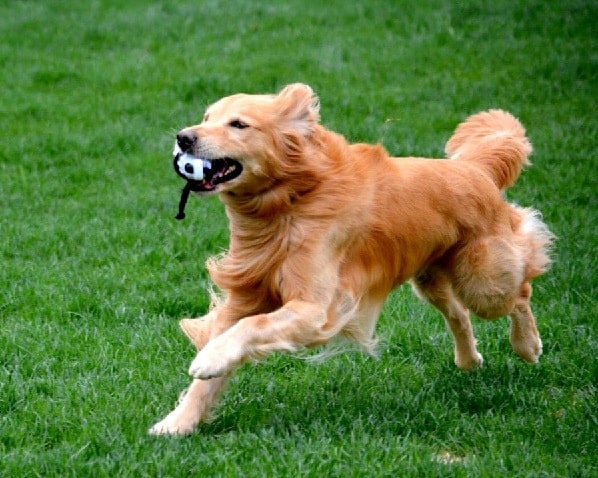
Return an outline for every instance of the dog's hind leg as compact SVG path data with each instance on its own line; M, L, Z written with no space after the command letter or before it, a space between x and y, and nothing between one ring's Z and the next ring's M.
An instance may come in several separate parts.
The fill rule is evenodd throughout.
M454 294L451 284L447 277L440 270L431 270L417 276L411 283L416 293L435 307L443 314L446 323L454 338L454 363L463 370L472 370L482 365L483 358L476 348L476 343L468 311Z
M530 282L525 282L521 288L520 295L516 302L514 307L510 314L511 322L510 341L514 351L524 360L530 363L537 363L542 352L542 343L536 325L535 319L531 309L530 302L532 288Z
M511 323L510 342L515 352L524 360L531 363L537 363L542 352L542 343L536 325L535 319L531 309L530 302L532 291L531 280L547 271L551 263L550 250L555 237L541 220L540 213L532 209L526 209L513 207L513 214L521 219L516 230L518 240L526 252L525 280L521 286L513 308L510 313Z

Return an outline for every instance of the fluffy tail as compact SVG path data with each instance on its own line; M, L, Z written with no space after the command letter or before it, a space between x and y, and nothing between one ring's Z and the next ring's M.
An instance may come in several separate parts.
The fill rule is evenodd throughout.
M532 151L532 147L525 135L525 130L519 121L512 115L502 110L491 110L470 116L465 122L460 124L445 146L447 157L473 163L489 175L497 186L502 190L514 184L519 176L523 166L530 164L528 157Z

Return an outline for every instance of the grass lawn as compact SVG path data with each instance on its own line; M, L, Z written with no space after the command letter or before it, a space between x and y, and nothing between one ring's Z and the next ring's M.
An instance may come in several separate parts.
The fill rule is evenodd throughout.
M428 476L525 477L598 476L598 341L597 337L598 85L598 3L587 0L496 0L491 2L401 1L254 2L247 0L116 1L0 0L0 477L226 476L327 477ZM395 155L441 156L445 142L458 122L474 112L500 106L521 118L535 147L534 164L508 193L509 201L540 209L558 239L553 270L535 283L534 304L545 352L538 366L527 365L514 355L508 341L508 320L474 324L485 361L483 369L466 375L452 364L452 341L439 314L416 299L407 286L396 291L388 301L377 330L383 339L378 360L359 354L338 355L318 365L280 354L240 370L223 396L214 420L187 438L148 437L147 428L169 411L188 380L186 370L195 353L178 329L178 318L203 314L209 304L204 260L227 246L227 223L218 198L189 201L186 221L174 221L182 181L171 170L173 135L180 127L198 122L206 105L232 92L273 92L295 80L308 83L320 94L322 123L356 141L381 142Z

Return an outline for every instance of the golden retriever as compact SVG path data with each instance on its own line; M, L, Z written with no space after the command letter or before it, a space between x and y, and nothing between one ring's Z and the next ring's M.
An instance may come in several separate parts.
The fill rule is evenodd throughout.
M531 280L548 270L552 235L536 211L506 203L500 191L514 184L532 149L519 120L502 110L492 110L473 115L458 127L446 146L447 159L391 158L381 145L349 144L344 137L319 125L319 102L309 85L290 84L274 95L239 94L223 98L208 108L201 123L178 132L175 148L175 167L196 195L217 194L225 207L230 226L230 246L227 253L206 263L211 277L221 293L206 317L181 320L181 327L199 351L188 370L194 381L173 411L149 430L154 434L187 434L204 418L231 372L243 363L279 351L291 352L326 343L339 334L353 339L370 352L375 345L374 329L385 300L393 288L409 280L416 293L439 310L454 338L454 362L465 371L482 365L470 321L470 312L486 320L508 315L511 319L510 341L515 352L527 362L536 363L543 349L530 306Z

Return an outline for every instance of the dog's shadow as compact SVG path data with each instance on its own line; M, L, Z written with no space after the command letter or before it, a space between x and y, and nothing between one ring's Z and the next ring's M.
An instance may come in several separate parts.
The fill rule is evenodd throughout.
M450 362L432 365L423 365L414 358L398 359L396 364L376 362L356 364L341 358L329 359L338 363L330 365L314 366L287 357L274 365L259 365L275 369L271 375L260 373L258 379L252 378L251 365L233 381L210 422L200 425L199 434L218 436L236 432L266 433L285 436L290 432L310 435L316 430L331 436L357 430L363 433L399 436L413 434L435 434L463 420L475 420L490 414L520 413L527 409L530 390L538 386L537 374L541 373L538 368L528 367L513 358L466 374L459 370ZM297 389L290 391L290 383ZM285 375L292 379L285 382ZM305 377L296 378L299 373Z

